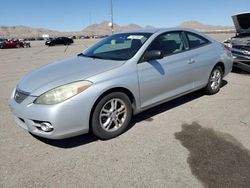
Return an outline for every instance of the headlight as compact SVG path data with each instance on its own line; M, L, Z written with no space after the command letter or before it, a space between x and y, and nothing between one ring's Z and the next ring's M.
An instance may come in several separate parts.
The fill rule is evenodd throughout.
M88 88L92 83L88 81L78 81L80 82L76 82L60 86L47 92L46 92L38 97L34 102L36 104L43 104L50 105L59 103L64 101L80 93Z

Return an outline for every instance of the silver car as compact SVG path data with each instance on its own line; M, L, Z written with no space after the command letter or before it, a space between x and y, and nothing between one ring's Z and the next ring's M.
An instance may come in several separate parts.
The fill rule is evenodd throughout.
M224 45L204 35L193 30L177 28L170 29L160 29L144 30L115 34L104 39L76 56L44 66L28 74L21 79L11 95L10 106L17 124L34 135L51 139L60 139L86 133L91 130L95 135L102 139L109 139L117 136L125 131L133 115L164 102L202 88L209 94L216 94L220 89L222 79L232 70L232 55Z

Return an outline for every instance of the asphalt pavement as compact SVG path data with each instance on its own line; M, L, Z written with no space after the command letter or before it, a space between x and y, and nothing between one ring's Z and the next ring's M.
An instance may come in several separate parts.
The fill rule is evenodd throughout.
M176 187L250 187L249 177L250 171L250 135L250 75L240 71L232 72L225 78L220 92L216 95L208 96L199 91L163 104L137 115L126 132L118 137L107 141L98 140L95 136L89 134L62 140L48 140L35 137L17 126L14 121L8 106L8 100L13 89L21 77L29 71L45 64L75 55L97 40L76 40L74 44L66 48L65 46L47 47L41 42L31 42L31 48L17 49L0 49L0 183L0 187L16 187L20 188L37 187L162 187ZM217 39L221 40L228 37L216 35Z

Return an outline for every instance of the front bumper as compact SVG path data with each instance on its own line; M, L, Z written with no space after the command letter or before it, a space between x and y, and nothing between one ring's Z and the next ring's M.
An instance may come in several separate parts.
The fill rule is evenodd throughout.
M233 46L232 48L232 52L234 59L235 62L245 62L249 64L250 60L250 52L247 46L241 46L237 48Z
M233 66L237 67L248 72L250 72L250 51L245 49L245 48L242 49L233 47L232 50L233 58L234 62Z
M234 65L234 67L240 68L240 69L245 71L249 73L250 73L250 62L235 61L233 65Z
M31 133L38 136L51 139L61 139L70 137L86 133L89 131L89 119L92 105L93 101L93 97L79 94L79 96L76 96L61 103L54 105L42 105L34 104L33 101L37 98L32 96L28 96L21 104L17 103L14 98L14 91L9 102L9 104L12 112L14 116L15 122L21 127L25 129ZM50 132L46 132L42 131L39 127L38 122L50 122L54 129Z
M233 66L241 69L250 73L250 57L244 56L246 57L242 56L233 54L233 58L234 62Z
M246 64L250 65L250 56L242 56L235 54L233 54L234 63L235 62L244 62Z

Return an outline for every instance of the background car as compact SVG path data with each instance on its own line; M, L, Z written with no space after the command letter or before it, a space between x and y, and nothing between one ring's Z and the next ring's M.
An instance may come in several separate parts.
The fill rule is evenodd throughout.
M22 41L15 39L13 40L7 40L3 41L0 45L0 48L19 48L23 47L21 48L27 47L31 47L30 43Z
M0 44L7 40L8 39L0 38Z
M3 48L1 47L3 43L4 42L8 39L6 39L0 38L0 48Z
M71 39L67 37L58 37L56 38L47 40L45 43L45 45L49 46L62 45L69 45L73 43L74 42L73 39Z
M234 56L234 66L242 69L250 73L250 13L242 13L244 14L239 14L232 16L233 21L236 29L236 34L234 37L230 38L223 42L226 44L231 48L233 56Z
M86 133L91 130L97 136L102 139L109 139L117 136L125 131L133 115L141 112L152 107L196 90L203 89L210 95L217 93L220 89L223 77L227 75L232 69L232 54L224 45L205 35L193 30L172 28L174 29L158 29L144 30L115 34L104 39L76 56L54 63L49 64L31 72L19 81L11 96L10 105L17 124L21 127L38 136L54 139L60 139Z

